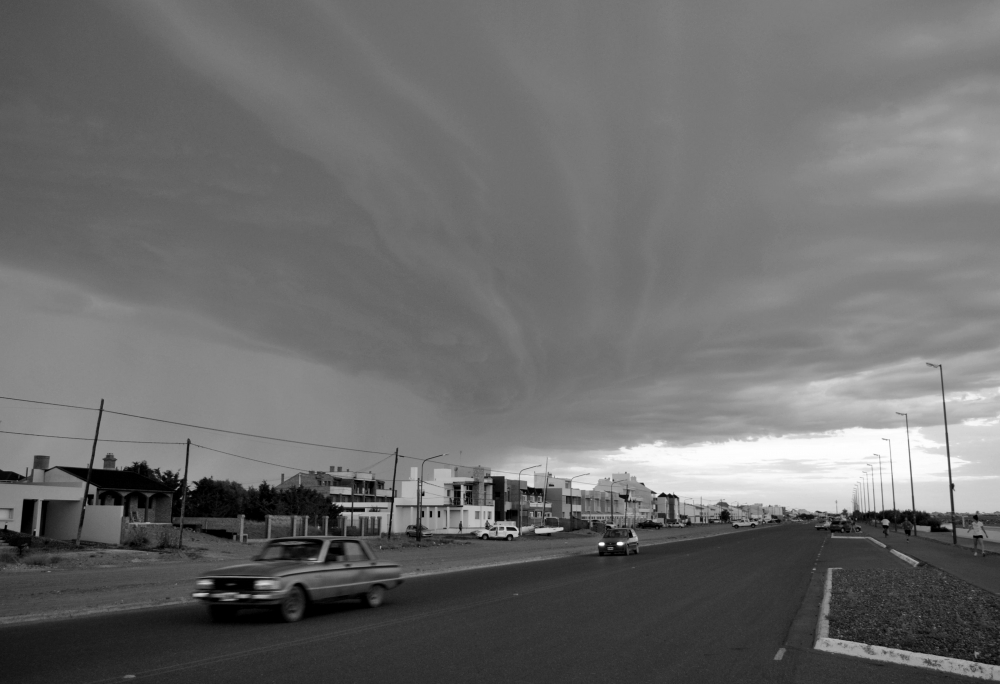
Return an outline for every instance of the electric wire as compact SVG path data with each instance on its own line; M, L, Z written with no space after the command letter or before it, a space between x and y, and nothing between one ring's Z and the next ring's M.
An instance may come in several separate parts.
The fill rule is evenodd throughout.
M70 408L82 410L96 411L100 410L98 408L86 407L71 405L40 401L23 399L19 398L0 396L0 399L37 404L66 408Z
M18 432L12 431L0 430L0 433L27 436L61 439L89 441L93 441L93 437L77 437ZM182 446L186 442L171 442L155 441L133 440L123 440L98 438L97 442L122 443L145 444L153 444Z

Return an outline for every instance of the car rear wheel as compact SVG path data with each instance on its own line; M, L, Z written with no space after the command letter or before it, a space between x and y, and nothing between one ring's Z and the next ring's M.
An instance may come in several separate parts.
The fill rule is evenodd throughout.
M301 587L297 586L293 586L278 607L279 614L283 621L291 623L301 620L304 616L306 611L307 602L305 594Z
M385 594L385 588L380 585L373 585L363 596L363 601L366 606L370 608L377 608L384 602Z
M506 541L512 541L513 537L513 535L509 534L506 537Z
M211 620L216 623L220 623L232 621L235 617L237 609L231 606L211 605L208 608L209 615Z

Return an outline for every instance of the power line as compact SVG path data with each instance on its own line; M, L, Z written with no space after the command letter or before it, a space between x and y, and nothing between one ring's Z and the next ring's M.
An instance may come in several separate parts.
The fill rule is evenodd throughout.
M97 411L98 409L90 407L86 407L39 401L0 396L0 399L29 403L75 409L93 411Z
M80 437L62 436L19 432L0 430L0 433L27 436L61 439L75 440L92 441L93 437ZM122 443L145 444L155 444L180 446L186 444L183 442L171 442L153 441L131 440L120 440L99 438L97 442Z
M391 453L329 445L254 434L218 428L197 425L173 421L114 411L105 409L105 413L162 423L198 429L267 440L323 448L389 456L395 455Z
M292 466L288 464L280 464L252 458L233 453L212 448L197 444L192 441L192 446L194 446L206 450L234 457L242 459L283 468L290 468L294 469L298 467ZM297 468L300 470L306 470L308 469Z

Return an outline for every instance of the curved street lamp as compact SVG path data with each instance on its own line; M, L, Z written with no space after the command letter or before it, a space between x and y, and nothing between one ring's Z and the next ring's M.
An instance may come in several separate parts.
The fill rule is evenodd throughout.
M520 488L521 474L526 470L536 468L542 466L539 464L520 469L518 476L518 531L520 532L522 525L522 508L521 501ZM527 484L526 487L527 490ZM543 509L544 512L544 506Z
M421 462L420 469L420 477L418 481L418 498L417 513L416 538L418 542L422 539L422 508L423 486L424 482L423 475L423 469L424 465L427 461L446 456L449 454L445 453L423 459Z
M879 454L872 454L877 456L879 465L879 474L881 498L882 512L883 510L883 517L885 509L884 505L884 483L882 473L881 459Z
M874 466L869 463L865 463L871 470L871 477L872 499L872 505L873 513L876 513L874 506L877 505L877 499L874 486Z
M916 522L916 513L913 476L912 469L912 459L910 449L910 443L908 427L908 414L906 413L896 412L897 415L903 416L905 420L907 440L909 469L911 488L911 509L913 516L913 532L914 536L917 536Z
M954 484L953 485L950 452L950 447L948 431L946 407L943 374L943 364L934 364L926 362L927 366L939 369L940 373L940 378L944 424L949 481L949 490L951 509L951 523L953 535L953 544L957 545L957 531L955 525Z

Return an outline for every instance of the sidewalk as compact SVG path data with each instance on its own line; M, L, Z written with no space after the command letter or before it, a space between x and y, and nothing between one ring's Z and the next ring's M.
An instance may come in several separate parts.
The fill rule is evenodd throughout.
M972 556L972 541L958 538L959 546L953 546L951 533L938 533L922 534L905 542L906 536L901 532L895 533L890 531L887 539L881 533L867 532L873 539L885 543L891 548L990 592L1000 595L1000 543L987 540L988 557Z

